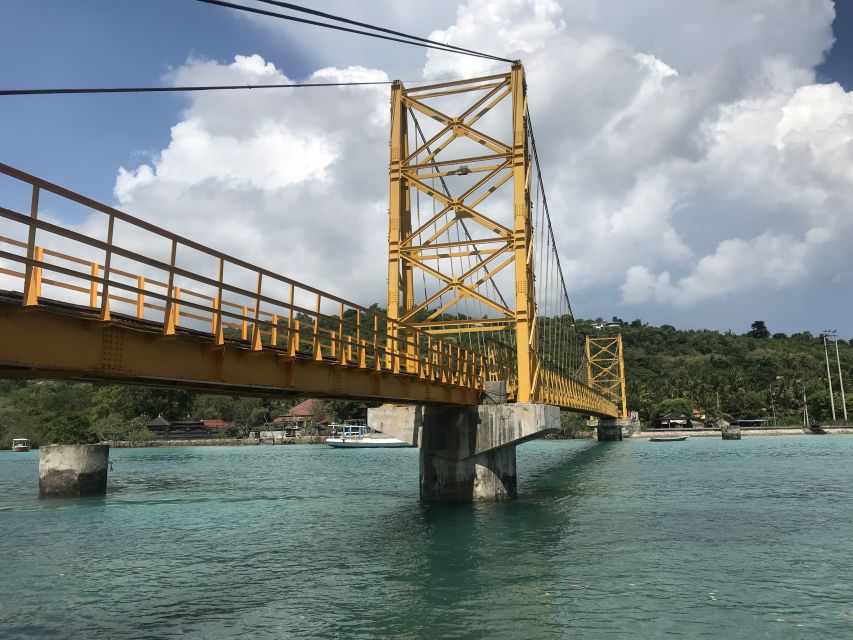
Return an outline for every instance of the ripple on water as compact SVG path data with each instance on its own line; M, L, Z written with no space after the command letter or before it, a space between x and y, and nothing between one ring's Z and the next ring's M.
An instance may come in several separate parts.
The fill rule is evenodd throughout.
M695 638L853 637L853 543L848 533L853 523L853 437L779 437L728 442L695 438L671 447L651 443L533 442L519 448L520 500L468 505L430 505L417 502L418 454L413 450L339 451L324 447L246 447L116 450L107 498L63 501L37 499L37 455L0 453L0 557L4 558L0 594L0 628L11 637L237 638L242 637L470 638L655 637L667 635Z

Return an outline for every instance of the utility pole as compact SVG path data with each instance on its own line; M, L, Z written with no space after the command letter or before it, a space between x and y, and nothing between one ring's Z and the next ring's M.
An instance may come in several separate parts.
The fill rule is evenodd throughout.
M836 416L833 391L832 386L830 369L828 351L827 340L828 330L824 330L822 334L825 351L827 375L831 405L832 416L832 420L836 421Z
M769 387L771 403L772 415L773 413L774 426L778 426L776 414L775 409L774 394L772 386L772 382Z
M836 356L842 405L845 424L848 419L846 400L843 384L843 379L838 345L837 330L828 330L824 332L826 336L830 336L833 340L835 344Z
M808 408L805 384L803 381L800 381L802 386L804 407L804 424L806 428L810 428L810 424L808 412Z

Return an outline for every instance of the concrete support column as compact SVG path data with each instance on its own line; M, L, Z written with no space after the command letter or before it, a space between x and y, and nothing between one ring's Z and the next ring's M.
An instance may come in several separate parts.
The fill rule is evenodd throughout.
M484 407L424 406L423 419L423 436L420 453L420 496L422 500L444 502L464 502L507 499L517 496L516 446L498 441L491 442L496 446L477 454L477 441L483 442L487 436L482 430L481 420ZM490 405L490 415L500 405Z
M95 444L91 445L51 445L39 447L39 492L41 496L71 497L88 496L103 496L106 492L109 455L109 445Z
M385 405L368 411L368 421L371 427L420 447L420 498L426 501L445 502L464 502L509 499L517 495L516 445L558 430L560 425L559 407L523 403L518 404L494 404L474 406L428 406L418 407ZM494 392L500 397L500 389Z
M610 441L619 441L623 440L622 427L615 419L602 418L598 420L598 424L596 428L597 434L597 438L599 442Z
M517 496L516 445L510 445L460 461L449 460L438 455L425 448L421 448L420 457L420 498L425 501L438 502L465 502L509 499Z

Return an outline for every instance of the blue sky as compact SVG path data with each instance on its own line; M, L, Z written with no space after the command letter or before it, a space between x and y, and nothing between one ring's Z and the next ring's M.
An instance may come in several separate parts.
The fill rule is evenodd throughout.
M288 77L300 79L324 65L379 67L392 78L420 73L425 59L421 50L247 18L224 9L185 0L116 1L112 0L32 0L0 3L0 84L2 88L161 85L165 74L195 57L229 65L236 55L260 55ZM690 290L705 258L722 259L720 249L729 240L744 241L744 247L760 247L760 239L775 234L785 242L805 238L807 215L784 229L780 226L800 204L755 204L753 195L737 201L706 194L721 189L718 183L660 204L671 209L660 229L675 229L688 251L673 265L652 256L599 268L607 277L579 265L573 278L590 284L572 287L575 308L581 316L616 315L679 326L747 330L752 319L764 318L773 331L817 330L832 325L853 336L850 259L823 268L777 289L756 275L756 286L727 289L714 282L702 282L703 289L720 286L720 294L702 298ZM810 31L792 9L774 9L788 0L750 0L768 15L767 29L738 38L730 35L748 21L738 18L739 3L731 5L733 25L729 29L713 1L680 6L675 12L661 0L648 0L646 9L634 16L623 0L601 0L593 17L584 14L590 3L562 0L562 11L544 16L516 15L521 38L534 33L528 71L535 80L538 41L547 42L558 55L573 46L597 56L601 33L612 41L617 54L628 52L624 65L608 68L613 56L599 59L601 77L615 77L612 91L625 93L624 104L635 104L630 94L636 77L619 75L634 54L652 55L662 64L677 69L684 88L660 97L673 109L697 109L677 101L701 87L716 91L701 117L713 119L720 105L734 105L749 92L752 59L784 53L804 70L815 70L817 83L839 82L849 92L853 85L853 2L837 2L833 31L836 41L821 65L813 53L821 50L819 24ZM0 97L0 160L106 202L114 202L118 167L158 166L161 152L177 146L172 128L184 120L183 112L202 104L189 95L149 95ZM425 35L442 28L460 44L493 50L500 45L493 33L476 31L452 3L411 3L404 12L395 2L353 3L342 0L326 0L316 6ZM630 193L605 184L592 196L571 177L561 184L562 132L537 136L552 146L554 202L563 194L576 216L608 208L630 210L639 206ZM567 264L588 245L587 265L603 251L592 242L582 242L584 218L568 218L561 232ZM567 135L563 144L579 150L581 166L594 163L608 129L595 130L593 124L588 132ZM379 185L363 202L373 217L365 218L371 234L384 239L384 219L375 202L383 193L383 165L360 182ZM337 290L351 290L363 303L381 298L382 287L361 287L355 277L338 283L324 273L295 274ZM678 139L655 160L676 181L685 146ZM548 111L545 86L533 84L531 102L542 101L544 127L566 126L566 114ZM639 265L646 293L626 296L626 270ZM147 185L135 185L136 202L146 202L151 216L165 216ZM578 107L604 113L610 93L599 90ZM653 87L658 71L644 63L635 69ZM366 241L365 259L374 260L382 242ZM361 280L378 280L382 273L381 260L365 274ZM748 212L725 221L727 209L742 207ZM636 248L629 237L617 250L627 254ZM313 94L320 112L330 94ZM633 150L649 144L640 129ZM502 6L497 0L468 0L472 4ZM638 164L630 178L635 179L647 166ZM610 167L611 156L601 155L602 166ZM267 263L275 267L276 254L270 252ZM742 185L731 185L731 193L740 193ZM708 30L693 42L691 34ZM681 305L693 295L698 302ZM328 139L340 142L340 131ZM672 127L685 127L681 118ZM168 216L157 223L170 225Z
M101 0L29 0L25 2L3 2L0 11L0 84L6 88L57 87L161 86L163 74L182 64L191 56L228 60L237 53L256 52L275 62L288 74L301 75L311 67L286 37L274 37L226 10L187 1L151 0L140 2ZM65 96L7 98L0 103L0 136L4 141L3 161L45 177L50 177L98 199L111 201L117 166L139 160L139 155L159 150L168 143L170 129L187 100L176 94Z

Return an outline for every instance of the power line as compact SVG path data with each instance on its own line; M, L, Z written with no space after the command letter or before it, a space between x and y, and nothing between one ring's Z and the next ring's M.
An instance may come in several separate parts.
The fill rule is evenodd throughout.
M131 93L155 93L230 90L263 89L289 88L287 89L321 87L366 86L373 85L390 85L393 81L372 81L370 82L338 82L316 83L274 84L250 85L223 85L201 86L155 87L123 87L101 88L61 88L0 90L0 96L29 95L82 94Z
M473 50L416 36L366 23L353 20L290 3L277 0L257 0L260 2L333 20L366 28L373 30L398 36L421 42L439 46L448 49L452 49L457 52L479 56L486 56L498 60L508 62L512 61Z
M510 63L514 61L504 58L484 53L467 50L439 43L431 44L424 39L404 34L405 39L342 26L251 7L221 0L196 0L203 3L285 20L327 28L406 44L477 57ZM369 29L391 32L391 31L368 24ZM333 19L355 23L333 15Z

